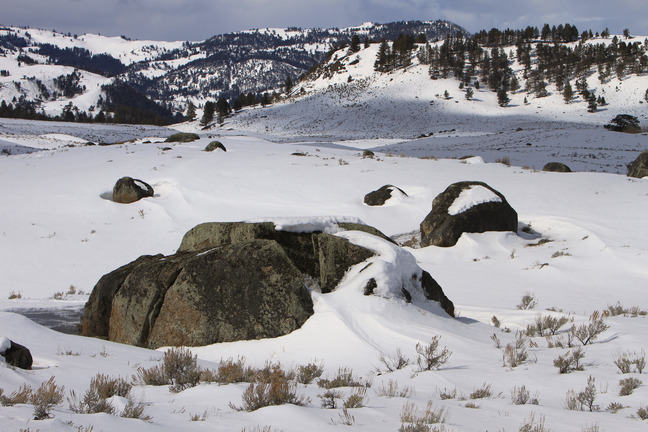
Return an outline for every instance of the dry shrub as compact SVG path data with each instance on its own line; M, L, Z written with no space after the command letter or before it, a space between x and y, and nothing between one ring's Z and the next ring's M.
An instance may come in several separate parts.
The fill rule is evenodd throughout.
M445 347L440 350L439 347L439 342L440 336L436 335L431 340L429 344L425 345L418 343L416 346L416 351L419 355L417 362L422 372L423 371L427 371L433 369L439 369L441 365L447 362L452 353L452 352Z
M549 432L550 430L545 425L545 417L541 415L537 422L535 418L535 412L532 412L528 420L525 420L523 424L519 427L519 432Z
M582 344L584 346L593 341L603 332L610 327L604 322L604 319L599 311L594 311L591 315L588 322L579 326L572 326L571 331L575 338L579 340Z
M8 396L4 396L2 388L0 391L0 403L4 406L12 406L18 404L25 404L29 403L32 393L32 388L24 383L17 391L13 392Z
M400 417L401 419L401 425L398 432L430 431L431 429L428 425L440 423L445 423L447 419L447 410L443 407L435 409L432 401L429 401L424 412L419 415L418 412L418 408L412 402L407 402L403 405Z
M217 382L221 384L228 384L242 382L249 382L253 380L256 372L253 368L245 365L245 357L239 357L236 361L231 358L221 361L214 378L211 382Z
M573 390L569 390L566 395L565 408L569 410L583 410L586 408L591 412L600 408L594 403L597 395L597 392L595 384L595 378L591 376L588 379L586 388L577 393Z
M575 349L562 355L555 359L553 363L555 367L559 368L559 373L562 374L568 373L575 370L579 370L580 371L584 369L580 362L584 358L585 354L581 346Z
M120 416L124 418L138 419L146 421L150 421L151 417L144 414L144 409L145 405L140 402L135 402L135 400L129 397L128 402Z
M343 398L343 394L339 391L331 389L317 396L321 399L321 404L322 408L329 409L333 409L337 408L337 399Z
M361 379L355 379L353 376L353 370L342 366L341 368L339 368L336 376L331 379L320 379L318 382L318 386L323 388L328 389L343 387L355 387L368 386L369 383L363 383Z
M455 399L457 396L457 391L455 387L453 390L449 390L449 391L444 388L444 390L443 391L439 390L439 396L441 400Z
M201 376L201 370L197 364L197 356L193 356L190 350L185 348L172 348L165 353L161 365L156 366L149 369L138 368L137 374L133 376L135 383L139 383L158 386L167 385L171 385L170 391L176 393L199 384Z
M523 405L529 403L535 405L539 405L538 394L536 393L534 397L530 397L530 392L526 389L524 385L520 387L515 386L511 392L511 397L513 404L518 405Z
M306 365L301 365L297 367L296 375L296 379L298 383L305 384L309 384L317 378L321 376L323 372L323 365L321 364L310 363Z
M518 366L528 359L528 355L526 346L528 339L523 332L516 332L516 339L514 343L509 343L505 348L503 355L503 366L507 366L513 368Z
M364 405L367 393L367 387L356 387L351 395L345 400L343 404L344 408L360 408L364 407Z
M393 380L389 380L386 386L384 384L377 392L379 396L392 397L402 397L407 398L412 395L413 391L408 385L399 390L399 383Z
M614 414L618 412L620 410L625 408L625 406L623 406L623 404L616 402L611 402L606 409L608 411L609 411Z
M238 407L230 403L230 408L240 411L253 411L268 406L282 405L284 404L305 405L309 400L303 396L298 396L296 392L296 387L294 383L284 380L275 380L277 381L251 383L242 396L243 401L243 405Z
M484 383L482 387L473 391L470 395L470 399L478 399L487 398L492 396L491 384L488 384Z
M620 396L626 396L632 394L632 392L642 384L642 381L636 378L631 377L631 378L624 379L620 380L619 385L620 388L619 393Z
M641 374L646 364L645 356L645 352L642 350L640 354L636 352L619 352L615 358L614 363L618 368L622 374L630 373L634 370L637 373Z
M644 420L648 419L648 406L646 407L642 407L638 408L637 413L638 417Z
M618 301L617 304L612 306L608 306L604 313L610 316L618 316L620 315L634 317L640 316L644 316L648 314L648 311L641 309L637 306L634 306L629 308L623 307Z
M410 364L410 360L402 354L401 348L398 348L393 355L386 356L383 354L380 355L379 360L385 368L387 372L393 372L402 369ZM376 368L378 372L381 372L380 368Z
M35 391L31 394L30 401L34 408L34 420L40 420L50 418L50 409L59 404L63 401L64 390L64 386L56 386L53 375L48 381L44 383Z
M537 304L537 300L533 294L528 292L522 296L520 303L515 307L520 310L530 310L534 308Z
M549 315L543 316L538 315L534 323L528 326L526 332L528 336L533 337L537 335L540 336L544 336L555 335L559 330L562 327L570 321L570 318L566 316L561 316L557 318Z

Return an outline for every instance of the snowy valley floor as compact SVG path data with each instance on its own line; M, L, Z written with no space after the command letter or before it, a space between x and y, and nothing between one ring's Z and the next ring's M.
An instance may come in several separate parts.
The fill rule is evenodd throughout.
M648 181L624 177L625 165L648 147L645 136L627 136L580 126L555 130L507 127L511 134L466 137L446 136L404 141L377 140L279 143L230 131L218 138L228 150L208 153L202 150L217 134L211 133L192 143L163 143L158 134L143 130L135 141L109 146L83 146L86 135L69 131L70 138L26 122L31 138L19 140L16 130L1 137L4 148L17 144L41 151L0 157L0 274L0 334L30 348L36 362L32 371L15 370L0 362L0 385L6 397L26 384L35 389L52 376L66 389L64 401L52 409L52 419L32 421L32 405L0 406L0 430L33 430L216 430L329 431L336 430L399 431L403 406L414 403L421 415L428 403L447 409L445 423L430 426L452 431L517 431L532 418L550 431L641 431L647 422L638 418L638 409L648 407L648 382L641 373L621 374L614 360L643 357L648 349L648 316L605 316L606 330L584 348L583 370L560 375L553 361L572 350L552 347L544 336L534 336L524 345L529 357L518 366L503 365L504 348L540 316L567 317L577 326L587 323L591 313L617 304L647 310L648 262ZM353 421L338 408L324 409L319 396L326 391L315 384L297 386L297 393L311 400L303 406L285 405L264 408L251 412L235 410L249 384L204 384L173 394L168 387L136 385L130 394L144 405L149 421L122 418L113 414L73 414L66 399L72 390L81 396L97 373L129 379L139 368L156 366L164 353L54 332L7 309L81 307L99 277L144 254L174 254L185 231L202 222L292 218L355 217L402 241L414 237L435 196L456 181L481 180L503 193L520 218L519 233L465 234L454 248L404 248L440 284L457 309L458 319L445 318L435 310L378 297L365 297L351 276L332 294L313 293L315 313L301 329L278 339L220 344L192 349L203 368L216 368L221 359L244 357L247 364L260 368L267 362L280 362L286 369L313 362L324 365L324 377L332 378L341 366L352 369L354 376L372 382L362 408L348 409ZM115 181L125 175L141 179L154 186L155 196L127 206L107 200ZM428 344L434 336L453 353L439 370L419 371L416 344ZM565 409L567 391L582 392L591 377L595 378L595 412ZM408 193L378 208L363 205L364 195L386 184L396 185ZM411 362L401 370L386 372L378 357L394 355L399 349ZM545 173L533 169L558 159L581 173ZM511 391L524 385L539 404L514 405ZM630 378L645 381L628 396L619 396L619 380ZM406 396L386 395L390 383L412 390ZM525 294L537 300L534 309L517 309ZM489 397L474 399L470 394L489 386ZM552 339L566 341L570 321ZM430 158L469 155L478 156L466 161ZM56 133L56 144L47 147L43 133ZM514 167L492 162L496 157L510 157ZM112 403L120 413L126 399L113 397ZM362 158L365 147L376 150L375 158ZM347 386L339 390L345 399L354 391ZM456 390L455 398L440 397Z

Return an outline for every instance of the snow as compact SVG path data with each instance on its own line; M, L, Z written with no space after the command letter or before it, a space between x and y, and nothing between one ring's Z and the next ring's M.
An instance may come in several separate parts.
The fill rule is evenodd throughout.
M3 336L0 336L0 354L4 354L11 346L11 340Z
M609 329L585 348L584 370L560 375L552 362L569 349L550 348L545 337L533 337L528 360L516 368L502 366L503 350L495 347L494 334L504 347L539 316L568 316L576 326L586 323L591 313L615 304L647 310L645 288L648 278L647 181L625 177L625 165L648 147L645 134L629 135L610 132L600 127L620 108L581 117L582 107L567 106L554 97L500 110L488 92L478 92L478 101L465 101L452 80L431 82L423 69L413 64L410 75L399 72L369 79L365 73L373 68L371 54L362 56L340 76L306 84L317 91L289 104L247 110L216 129L198 132L202 139L189 143L162 143L174 130L197 131L195 122L164 128L116 125L85 125L0 119L0 145L12 154L0 156L0 275L0 336L29 347L35 362L33 371L16 370L0 362L0 386L8 396L25 384L35 388L52 377L69 392L84 393L97 372L129 378L140 368L158 365L162 352L54 332L13 311L47 307L61 310L81 306L101 276L145 254L174 254L185 232L200 223L216 221L271 221L282 230L298 232L324 231L370 249L377 255L350 269L334 293L311 292L315 314L298 330L279 338L192 347L202 367L215 368L222 359L245 357L246 364L258 367L277 361L287 368L314 362L323 364L327 378L341 367L353 368L353 375L372 382L364 408L348 409L356 424L351 428L338 422L341 410L322 409L318 395L324 391L315 384L298 386L298 392L311 400L304 406L271 406L249 413L234 410L248 384L203 384L174 395L165 387L135 385L132 395L144 404L150 423L106 414L75 415L65 402L53 408L51 420L33 421L31 405L1 406L2 429L68 431L72 425L97 430L252 430L256 427L287 431L396 431L406 401L424 410L428 400L449 410L446 431L518 430L533 414L552 430L578 430L596 425L602 430L645 431L646 422L637 418L637 409L647 406L648 388L644 383L628 396L618 396L618 381L641 374L621 375L613 361L622 353L647 352L648 317L606 316ZM414 248L420 222L428 215L433 198L454 182L480 180L502 193L520 217L519 231L464 234L453 248ZM127 174L152 185L156 195L126 206L108 200L115 181ZM455 305L458 318L447 317L436 303L427 302L412 280L428 270ZM453 354L438 371L421 372L417 364L416 344L428 344L434 335ZM596 379L598 411L591 412L564 410L566 391L582 391L590 375ZM388 183L408 193L381 207L365 206L363 196ZM411 246L399 247L363 232L339 230L339 222L364 222ZM633 77L618 84L633 91L618 93L617 107L646 87L646 77ZM513 405L510 391L522 385L539 398L539 405ZM398 349L411 363L402 369L388 373L378 358L393 356ZM494 197L475 188L456 201L462 209ZM379 391L391 381L414 390L410 397L387 397ZM536 171L549 161L565 161L576 173L556 173ZM493 396L470 402L467 397L485 384L492 384ZM538 305L531 311L516 308L525 293L534 294ZM213 138L222 141L228 152L207 153L202 150ZM363 289L371 277L378 283L373 296L364 296ZM441 399L438 392L457 390L456 399ZM447 86L456 100L437 98ZM117 143L109 146L85 146L84 141ZM625 406L614 415L608 408L612 402ZM509 156L513 166L490 162ZM412 294L412 304L404 301L402 287ZM190 421L191 414L205 414L205 421ZM363 149L373 149L375 158L363 158ZM358 87L344 88L350 74ZM557 333L565 339L571 322ZM123 406L124 399L113 399L114 406Z
M492 202L502 202L501 198L489 189L480 185L473 185L461 191L462 192L448 209L448 213L453 216L464 212L477 205Z

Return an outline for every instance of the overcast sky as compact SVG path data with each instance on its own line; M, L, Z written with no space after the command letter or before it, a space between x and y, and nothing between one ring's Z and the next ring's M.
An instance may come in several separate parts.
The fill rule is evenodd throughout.
M632 34L648 36L648 0L210 0L2 0L0 11L0 25L27 26L73 33L97 33L110 36L124 35L133 39L199 41L218 34L248 29L268 27L317 27L322 28L355 26L367 21L384 23L393 21L446 19L462 26L471 32L493 28L522 28L530 25L541 27L545 22L554 25L568 22L577 26L580 31L591 29L595 32L609 28L612 33L620 34L624 28L629 28Z

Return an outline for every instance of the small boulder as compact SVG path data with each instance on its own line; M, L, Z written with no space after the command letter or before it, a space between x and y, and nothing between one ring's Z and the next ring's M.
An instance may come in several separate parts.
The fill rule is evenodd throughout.
M224 151L225 153L226 149L225 146L219 141L212 141L205 147L204 151L209 152L216 151L214 150L220 149Z
M113 201L115 202L127 204L137 201L142 198L154 196L154 190L150 185L143 181L138 179L134 179L130 177L123 177L117 181L113 188Z
M8 364L15 367L28 370L32 368L33 360L30 351L26 347L16 343L4 337L0 339L0 355L3 356Z
M562 172L567 173L572 172L571 170L566 164L558 162L551 162L549 163L548 163L544 166L542 171L549 172Z
M420 225L422 247L433 245L445 247L454 246L464 232L473 233L481 233L489 231L510 231L517 232L518 217L516 212L508 203L503 195L483 182L468 181L453 184L434 199L431 211Z
M381 206L385 204L392 196L393 192L399 193L405 196L409 196L403 190L395 186L391 185L386 185L375 191L368 193L364 198L364 203L370 206Z
M641 153L637 158L637 159L628 165L628 177L641 178L648 177L648 150Z
M191 142L200 139L199 135L195 133L190 133L181 132L173 134L166 139L165 142Z

